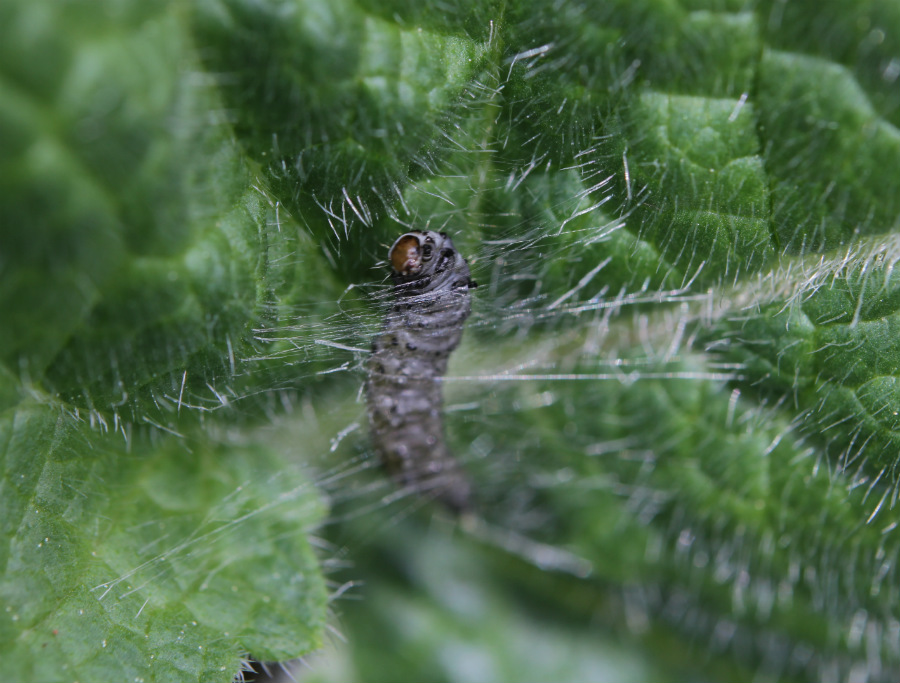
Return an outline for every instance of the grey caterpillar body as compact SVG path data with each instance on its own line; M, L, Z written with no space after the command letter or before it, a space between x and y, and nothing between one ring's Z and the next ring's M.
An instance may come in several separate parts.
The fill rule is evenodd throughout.
M469 288L474 286L466 260L459 254L447 234L430 231L412 231L399 236L390 249L395 301L386 318L382 332L375 338L368 366L366 389L369 424L374 446L386 470L400 486L434 497L455 511L462 511L469 506L471 487L464 473L449 451L443 434L442 397L439 379L445 374L450 353L459 345L464 323L470 312Z

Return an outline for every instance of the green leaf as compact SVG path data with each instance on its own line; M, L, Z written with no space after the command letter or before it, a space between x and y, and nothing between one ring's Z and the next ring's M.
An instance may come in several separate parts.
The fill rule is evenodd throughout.
M209 79L200 73L183 13L175 7L112 3L6 3L2 11L0 126L3 231L0 249L0 378L0 451L3 536L0 543L2 660L12 680L232 680L248 654L271 660L297 657L319 646L325 615L325 587L307 537L324 512L309 476L283 453L274 452L248 430L234 434L222 429L239 416L228 404L243 382L239 361L255 349L254 330L264 330L307 277L317 279L315 267L298 274L274 266L302 240L279 240L278 209L235 148Z
M317 647L323 618L324 592L315 557L304 535L322 512L311 483L299 472L293 472L280 457L258 443L216 442L204 434L198 439L159 438L153 444L137 438L127 442L120 434L101 435L54 401L29 398L4 412L0 425L5 468L2 486L4 542L0 554L5 570L2 592L3 657L11 680L118 680L124 677L151 680L228 680L238 670L240 657L247 651L266 659L285 659Z
M325 618L324 587L306 538L322 515L311 481L335 504L327 535L353 564L340 578L374 585L348 619L344 664L358 680L528 678L530 673L587 680L614 659L619 677L894 681L900 673L896 578L900 354L897 331L900 200L900 14L893 0L860 3L703 0L584 3L540 1L205 0L189 5L109 3L6 3L0 11L0 212L0 377L4 454L3 635L14 678L231 678L243 654L282 660L316 648ZM437 524L423 541L426 499L394 491L375 468L358 399L366 350L387 304L385 250L399 232L426 226L451 232L479 283L466 335L445 382L447 439L473 479L479 505L454 533ZM557 625L564 636L544 642L604 643L602 657L585 645L549 670L536 668L542 633ZM469 563L479 610L454 613L455 574Z

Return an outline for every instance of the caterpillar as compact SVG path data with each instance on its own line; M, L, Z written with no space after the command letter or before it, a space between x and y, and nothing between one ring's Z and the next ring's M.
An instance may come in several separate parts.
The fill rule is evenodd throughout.
M458 346L471 307L469 289L478 286L471 279L467 261L457 251L448 235L433 231L410 231L398 237L390 248L388 256L392 271L394 301L386 316L382 331L373 341L366 382L367 413L374 448L388 474L401 487L434 497L455 512L462 512L470 506L471 486L459 463L451 455L444 437L440 378L445 374L450 353Z

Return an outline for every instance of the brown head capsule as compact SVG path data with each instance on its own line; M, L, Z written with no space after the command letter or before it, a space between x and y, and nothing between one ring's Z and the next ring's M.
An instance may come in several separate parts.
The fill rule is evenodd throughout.
M419 239L414 235L410 234L406 234L396 240L389 253L389 257L393 268L395 272L407 276L416 275L421 269L421 252Z

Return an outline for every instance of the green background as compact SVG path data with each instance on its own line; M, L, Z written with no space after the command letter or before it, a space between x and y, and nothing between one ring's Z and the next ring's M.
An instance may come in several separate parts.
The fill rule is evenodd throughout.
M718 0L577 2L349 0L147 2L11 0L0 5L0 655L9 680L230 680L249 658L278 662L310 654L311 680L397 681L896 680L900 672L898 457L900 434L900 5L895 0L792 2ZM368 442L360 390L368 347L389 301L385 251L398 233L425 226L450 232L479 282L464 340L445 382L447 439L472 478L478 503L469 517L455 521L422 496L395 490L379 471Z

